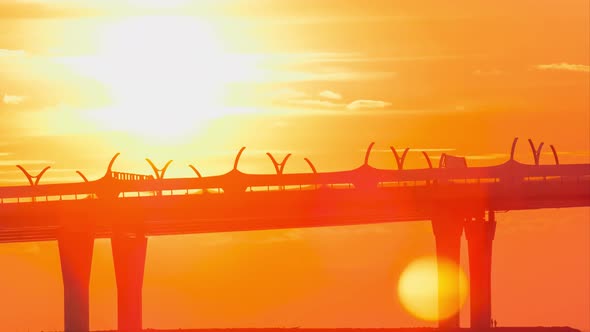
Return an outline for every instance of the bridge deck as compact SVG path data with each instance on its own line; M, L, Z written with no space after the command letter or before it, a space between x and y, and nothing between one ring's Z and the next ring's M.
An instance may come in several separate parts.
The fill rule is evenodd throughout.
M109 237L114 232L142 232L148 235L161 235L328 226L426 220L443 210L467 216L476 216L487 210L512 210L590 206L590 181L579 181L567 183L559 181L530 181L516 185L496 182L490 183L459 184L455 183L363 189L348 189L286 190L234 193L155 196L108 199L86 199L66 201L40 201L16 204L0 204L0 242L54 240L62 228L85 230L93 229L97 237Z

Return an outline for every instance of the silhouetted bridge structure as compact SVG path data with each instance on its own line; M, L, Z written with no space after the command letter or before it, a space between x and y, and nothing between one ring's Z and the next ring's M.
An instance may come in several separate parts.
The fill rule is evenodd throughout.
M319 173L307 158L312 173L283 174L289 154L280 163L269 153L277 174L247 174L237 170L243 147L236 157L233 169L224 175L203 177L195 167L190 165L196 174L194 178L163 178L171 160L160 170L148 159L155 176L111 171L118 153L111 161L103 178L92 182L79 172L84 182L42 185L38 182L48 167L35 177L19 166L28 178L30 186L0 187L0 242L58 241L64 286L64 322L66 331L89 331L89 282L94 238L111 238L118 293L118 328L122 331L137 331L142 329L142 285L148 236L347 225L426 220L431 220L436 242L437 256L459 263L460 238L465 230L469 248L472 327L489 327L491 315L491 253L496 224L495 211L590 206L590 164L560 164L555 149L551 145L556 165L540 165L539 160L542 144L537 148L529 140L535 163L531 166L514 161L515 139L513 143L510 160L501 165L486 167L467 167L464 158L442 155L438 167L434 168L428 155L423 153L429 167L424 169L403 169L408 148L401 155L392 147L398 170L376 169L369 165L370 144L361 167L348 171ZM459 308L458 275L450 295L439 294L439 307ZM440 327L459 327L459 312L453 316L440 321Z

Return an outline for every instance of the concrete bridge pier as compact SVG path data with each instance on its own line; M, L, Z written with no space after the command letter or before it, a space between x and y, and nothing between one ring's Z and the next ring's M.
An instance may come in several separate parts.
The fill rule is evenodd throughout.
M64 332L89 332L89 287L92 257L93 253L94 237L92 233L88 232L64 231L58 237L58 244L62 273L64 296Z
M147 244L147 238L142 234L115 234L111 239L112 250L115 270L117 287L117 299L118 331L134 332L142 330L142 291L144 272Z
M465 227L466 236L468 243L469 265L470 274L471 318L471 328L487 328L491 327L491 274L492 250L492 244L495 234L496 224L494 211L489 211L488 216L488 220L482 219L471 220L466 222Z
M438 323L440 328L458 328L460 323L460 312L459 276L460 250L461 240L464 224L464 218L459 216L447 215L441 215L432 219L431 223L435 237L438 268L438 303L439 321ZM452 262L452 265L447 264Z

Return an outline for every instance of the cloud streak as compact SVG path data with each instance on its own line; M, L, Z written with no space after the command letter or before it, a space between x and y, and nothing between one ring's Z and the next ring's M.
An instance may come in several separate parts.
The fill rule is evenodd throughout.
M304 99L300 100L289 100L288 103L293 105L304 106L314 107L331 108L340 108L345 106L345 104L337 103L330 101L325 100L309 99Z
M543 64L535 66L536 69L541 70L554 70L563 71L584 72L590 72L590 67L589 65L577 64L572 64L564 62L560 63L548 64Z
M451 152L457 150L454 148L411 148L410 147L409 152L423 153L421 152L434 152L432 153L441 152ZM390 149L373 149L372 152L379 153L392 153ZM397 153L403 153L405 149L403 148L396 148ZM367 150L360 149L362 150L357 150L363 152Z
M16 50L4 49L0 49L0 57L15 57L22 56L26 55L26 52L23 50Z
M22 103L26 98L25 96L8 95L4 95L2 98L1 102L7 105L17 105Z
M280 83L294 82L325 81L346 81L369 80L386 80L396 76L397 72L383 72L373 71L369 72L365 71L343 70L302 71L288 71L278 70L274 71L263 72L260 76L265 78L260 80L261 82Z
M342 99L342 95L330 90L326 90L319 93L319 96L327 99L338 100Z
M13 160L0 160L0 166L13 166L13 167L17 165L43 165L54 164L54 161L48 160L27 160L15 159Z
M350 110L372 109L383 109L389 106L391 106L391 103L385 101L375 100L355 100L347 105L346 108Z

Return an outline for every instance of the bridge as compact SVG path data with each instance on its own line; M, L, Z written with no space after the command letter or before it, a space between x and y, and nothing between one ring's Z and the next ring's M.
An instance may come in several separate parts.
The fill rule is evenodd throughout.
M555 165L541 165L539 161L543 143L537 147L529 140L535 164L523 164L514 160L517 138L513 142L509 161L501 165L485 167L468 167L464 158L442 154L438 167L434 167L427 153L423 153L428 169L403 169L408 148L401 153L391 147L397 166L395 170L377 169L368 164L373 143L367 148L363 165L353 170L321 173L305 158L312 172L284 174L283 170L290 154L279 162L269 153L276 174L246 174L237 169L243 147L236 156L233 169L226 174L205 177L191 164L195 178L164 178L170 160L160 169L147 159L155 175L144 175L112 171L118 153L112 158L104 177L90 182L80 171L81 183L38 184L49 166L34 177L19 165L29 182L27 186L0 187L0 242L58 241L64 288L64 331L89 331L89 282L94 238L111 238L118 299L118 330L123 331L138 331L142 329L142 286L148 236L347 225L431 220L436 246L437 257L459 263L461 237L464 230L468 241L472 327L490 327L491 311L491 270L492 248L496 225L495 211L590 206L590 164L560 164L555 148L551 146ZM440 327L459 327L459 278L457 273L450 296L439 293L439 308L457 308L456 314L439 322Z

